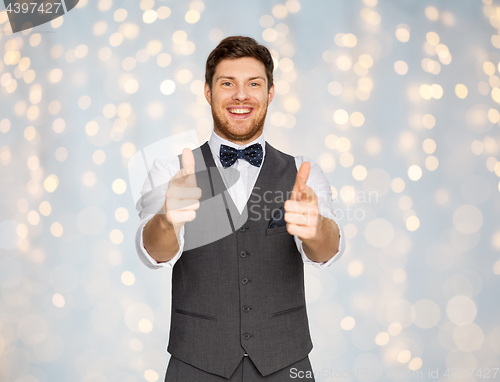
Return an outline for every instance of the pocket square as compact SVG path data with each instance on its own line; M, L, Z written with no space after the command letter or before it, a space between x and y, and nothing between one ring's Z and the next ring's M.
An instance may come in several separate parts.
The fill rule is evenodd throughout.
M278 210L274 210L274 212L268 228L275 228L285 226L287 224L284 217L285 213L284 207L282 205Z

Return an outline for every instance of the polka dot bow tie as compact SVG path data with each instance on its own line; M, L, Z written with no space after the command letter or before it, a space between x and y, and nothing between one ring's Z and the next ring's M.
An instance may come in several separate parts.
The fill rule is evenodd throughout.
M263 157L263 151L262 147L260 143L256 143L244 149L236 149L232 147L225 145L221 144L220 151L220 160L224 168L227 168L231 166L235 163L237 159L243 159L247 161L251 164L257 167L260 167Z

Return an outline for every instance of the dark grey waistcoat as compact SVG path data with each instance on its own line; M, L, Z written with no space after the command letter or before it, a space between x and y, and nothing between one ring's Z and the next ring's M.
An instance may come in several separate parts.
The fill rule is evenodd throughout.
M289 197L295 181L297 171L294 158L277 150L266 142L265 159L245 211L240 215L224 185L207 142L194 150L197 185L203 192L195 221L185 223L185 243L184 252L173 268L171 325L168 352L175 357L205 371L229 378L237 367L246 352L262 375L268 375L306 357L312 349L305 303L304 276L304 265L293 238L284 227L268 228L273 212L277 211Z

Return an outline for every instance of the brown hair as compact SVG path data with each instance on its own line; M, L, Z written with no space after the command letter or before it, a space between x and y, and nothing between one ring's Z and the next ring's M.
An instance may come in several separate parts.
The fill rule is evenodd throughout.
M205 80L212 90L212 80L218 64L225 59L233 59L245 57L252 57L262 62L265 66L268 83L268 90L273 86L273 75L274 65L270 51L265 46L261 45L253 38L244 36L231 36L222 40L217 46L209 55L206 63Z

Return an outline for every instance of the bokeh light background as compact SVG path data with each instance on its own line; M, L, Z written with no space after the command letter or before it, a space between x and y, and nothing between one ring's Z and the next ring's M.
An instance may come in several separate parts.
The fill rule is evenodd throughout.
M71 13L33 29L12 35L5 10L0 12L0 169L1 173L0 264L0 381L19 382L78 381L91 382L162 381L169 356L165 351L169 331L171 270L149 271L139 260L133 244L138 221L129 184L127 164L136 151L175 133L196 129L200 142L207 140L212 128L210 109L202 94L206 56L224 36L246 34L269 46L275 59L276 96L269 110L264 134L272 145L293 155L307 155L321 165L331 183L337 215L343 225L348 244L343 258L324 271L306 266L307 299L314 349L310 356L319 381L335 380L332 374L357 368L395 374L378 380L408 380L412 371L439 370L439 380L446 381L445 368L491 368L500 368L500 153L500 3L491 0L449 1L404 0L271 1L81 1ZM345 381L378 379L351 375ZM470 380L480 380L475 371Z

